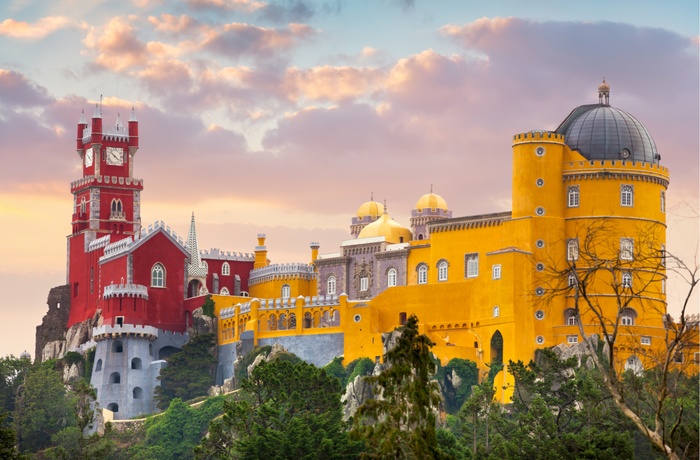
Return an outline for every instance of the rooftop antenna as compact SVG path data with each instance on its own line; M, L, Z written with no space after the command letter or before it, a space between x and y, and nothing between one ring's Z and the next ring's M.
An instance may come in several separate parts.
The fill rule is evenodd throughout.
M101 117L103 115L102 110L102 102L103 96L101 93L100 98L99 106L100 110L99 111Z

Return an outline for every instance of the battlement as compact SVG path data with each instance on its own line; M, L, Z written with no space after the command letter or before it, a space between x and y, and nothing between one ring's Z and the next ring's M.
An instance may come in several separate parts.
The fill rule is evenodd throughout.
M445 232L459 230L463 230L497 226L512 218L512 212L502 212L498 213L470 216L448 219L428 223L428 227L431 233Z
M107 339L133 336L145 338L149 340L155 340L159 335L159 330L152 326L126 324L116 326L106 325L100 326L93 328L93 340L97 341Z
M564 173L568 173L575 172L579 170L588 172L592 169L612 169L627 170L646 171L663 175L668 176L669 172L668 168L657 164L642 162L619 160L591 160L589 161L585 161L565 162L563 166L564 168Z
M221 260L244 261L255 261L255 255L253 254L238 252L239 253L228 251L222 251L217 248L211 248L209 251L205 250L200 250L200 257L203 258Z
M112 284L105 286L103 296L104 299L108 299L114 297L136 297L148 300L148 290L146 286L130 283L120 284Z
M104 140L113 141L122 141L127 142L129 139L128 129L120 125L116 126L103 127L102 135ZM92 127L88 126L83 129L82 138L83 144L92 142Z
M104 255L99 259L101 260L113 257L130 250L132 246L136 244L141 240L147 237L151 234L161 229L167 234L171 236L175 242L181 246L185 251L189 253L189 247L186 242L173 231L170 227L165 225L163 221L157 221L146 228L142 228L140 232L134 235L105 246Z
M71 182L71 191L90 185L106 184L121 185L125 185L131 187L136 187L143 190L143 180L129 177L105 176L99 176L89 175L75 181Z
M300 278L306 280L310 280L314 279L316 275L313 265L300 263L287 263L285 264L275 264L252 270L250 271L249 285L252 285L282 277L287 277Z
M111 235L106 235L104 236L99 238L89 243L88 247L87 252L90 252L105 247L110 243Z
M522 143L541 142L547 142L564 143L564 137L562 134L558 134L554 132L542 130L532 130L532 131L524 133L517 134L513 136L513 145Z
M347 297L346 293L339 295L325 295L291 298L279 298L261 299L253 298L248 302L221 309L219 315L219 319L226 319L235 316L236 312L236 307L239 307L239 314L249 313L252 306L257 306L258 310L292 309L296 307L297 299L302 298L302 308L308 308L328 306L338 306L340 303L339 297L343 296Z

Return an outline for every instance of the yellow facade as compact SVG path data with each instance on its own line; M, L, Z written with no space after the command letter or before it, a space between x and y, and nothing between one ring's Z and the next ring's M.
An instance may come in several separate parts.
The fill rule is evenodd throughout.
M575 305L575 289L567 289L567 279L561 276L569 266L583 277L584 251L595 252L603 259L621 261L618 267L589 284L606 317L614 321L619 311L615 289L623 289L618 278L629 271L632 290L643 291L644 307L629 304L630 320L619 327L619 350L623 359L636 356L643 366L651 365L645 357L664 339L665 291L665 270L661 267L651 274L643 266L642 254L662 254L666 236L664 201L669 179L668 170L659 165L654 146L624 147L618 157L602 156L594 145L588 154L580 142L573 150L568 136L589 110L598 110L610 117L625 117L630 115L609 107L604 87L600 105L581 106L555 131L531 131L513 136L512 212L452 218L443 198L431 193L420 198L412 220L428 229L402 229L400 240L384 209L373 227L363 216L354 219L351 234L357 238L341 243L341 253L320 257L312 243L312 264L269 265L262 235L256 248L256 262L249 285L250 298L214 296L220 322L220 343L235 343L244 329L253 331L256 340L288 336L308 336L331 333L342 334L343 353L346 363L363 356L378 360L382 353L382 334L391 331L411 315L418 316L420 329L437 345L432 350L444 364L452 358L472 359L484 374L491 363L533 359L536 349L578 341L580 328L567 316ZM581 307L579 316L587 333L601 332L590 312ZM573 240L590 246L579 248L580 258L572 260L569 244ZM622 247L632 241L633 259L627 261ZM395 233L378 232L380 220ZM511 378L503 373L496 385L511 383Z

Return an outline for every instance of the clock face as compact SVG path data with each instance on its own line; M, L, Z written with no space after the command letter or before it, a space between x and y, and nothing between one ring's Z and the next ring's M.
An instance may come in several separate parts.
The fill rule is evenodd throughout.
M107 164L120 166L123 165L123 149L115 147L106 147L106 158Z
M92 148L88 148L85 152L84 160L85 162L85 167L88 167L92 166L93 160L93 150Z

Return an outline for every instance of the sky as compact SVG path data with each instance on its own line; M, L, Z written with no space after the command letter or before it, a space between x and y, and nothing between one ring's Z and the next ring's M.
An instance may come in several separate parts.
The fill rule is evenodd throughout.
M310 262L310 241L321 243L320 253L336 253L358 207L372 196L387 203L389 215L407 227L416 200L432 188L446 200L455 217L511 210L511 135L535 129L554 130L575 106L597 102L597 86L604 77L611 86L610 104L633 114L649 129L671 174L667 210L669 250L691 262L697 261L700 131L698 0L665 3L654 0L585 1L449 0L121 0L5 0L0 3L0 240L0 356L34 350L34 331L45 313L49 288L66 283L66 241L73 209L69 183L81 177L81 162L74 149L76 125L83 109L89 118L102 95L104 125L114 124L119 113L126 120L133 107L140 124L140 146L133 175L144 180L141 215L144 225L161 220L185 238L194 211L200 247L253 253L257 233L265 233L271 262ZM685 286L679 280L669 280L669 310L675 309Z

